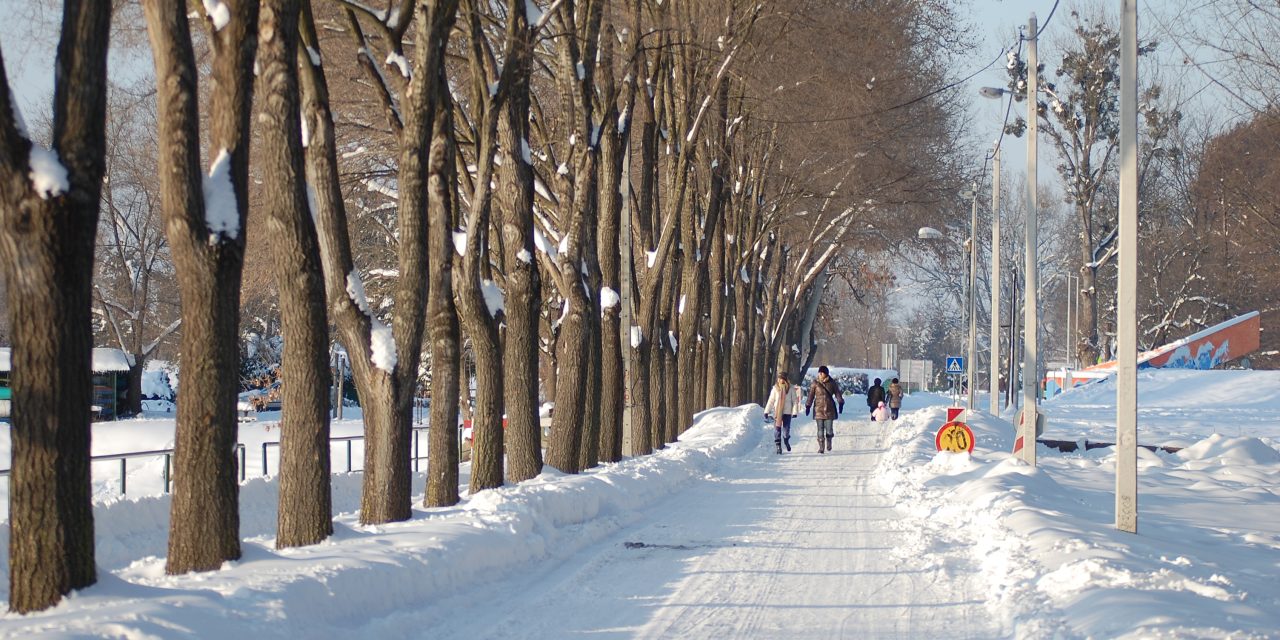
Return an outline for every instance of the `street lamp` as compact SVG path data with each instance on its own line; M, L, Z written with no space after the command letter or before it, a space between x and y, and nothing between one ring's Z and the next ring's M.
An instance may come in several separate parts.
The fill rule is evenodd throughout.
M1015 453L1030 465L1036 465L1035 426L1037 422L1039 387L1038 364L1038 314L1037 303L1038 275L1036 251L1038 242L1037 155L1037 137L1038 121L1035 95L1039 94L1038 81L1038 24L1034 12L1028 20L1028 62L1027 95L1031 97L1027 122L1027 174L1025 246L1025 264L1024 268L1025 288L1024 312L1025 348L1023 367L1023 393L1024 405L1019 437L1015 444ZM998 98L1008 93L1007 89L984 87L978 91L983 97Z
M976 230L977 212L977 185L975 181L971 190L967 190L959 194L963 197L972 199L970 234L962 246L969 254L967 290L966 296L967 334L966 365L967 387L966 397L968 410L972 411L974 406L976 358L976 282L977 256ZM944 233L934 228L925 226L918 229L917 238L924 240L938 240L945 239Z

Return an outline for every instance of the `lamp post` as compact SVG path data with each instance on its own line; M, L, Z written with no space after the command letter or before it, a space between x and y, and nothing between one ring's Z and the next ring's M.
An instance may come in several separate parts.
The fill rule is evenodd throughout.
M1038 273L1037 254L1038 244L1037 153L1038 109L1037 105L1038 69L1038 23L1034 12L1028 21L1028 78L1027 82L1028 108L1027 193L1024 278L1025 284L1024 318L1025 344L1023 367L1023 380L1022 459L1032 466L1036 466L1036 429L1039 392L1038 357Z
M1123 0L1121 25L1120 112L1119 252L1117 306L1117 411L1115 527L1119 530L1136 534L1137 520L1136 448L1137 376L1137 340L1136 289L1138 196L1137 187L1137 15L1136 0Z
M977 309L976 280L978 252L978 245L976 236L977 224L977 209L978 186L975 180L972 186L972 200L969 239L968 324L968 346L966 364L967 390L967 411L972 412L974 408L976 377L976 358L977 348L976 313Z
M976 342L976 272L977 250L976 240L977 192L975 182L972 191L961 192L961 197L972 197L970 236L961 247L968 251L968 277L966 285L967 291L965 296L967 336L966 355L967 397L967 409L972 411L974 403L974 390ZM918 238L924 240L939 240L947 238L941 231L931 227L920 227L917 233Z
M999 197L1000 193L1000 149L998 142L992 151L993 169L992 177L991 234L990 285L991 293L990 318L989 397L989 413L999 416L999 371L1000 367L999 348L1000 308L1000 254L1001 250Z

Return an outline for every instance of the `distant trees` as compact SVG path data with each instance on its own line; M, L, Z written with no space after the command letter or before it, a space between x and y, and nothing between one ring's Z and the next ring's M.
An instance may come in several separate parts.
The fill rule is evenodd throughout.
M13 342L11 436L9 586L10 609L21 614L54 606L66 592L95 583L93 518L90 487L91 321L93 256L104 170L107 93L106 65L111 3L68 0L63 7L61 36L57 49L52 138L50 149L32 141L16 104L0 57L0 264L3 268Z
M154 151L156 126L154 104L149 98L135 96L129 90L109 89L105 170L93 285L95 322L99 344L110 344L131 355L126 415L142 412L142 376L147 362L175 333L181 325L173 266L163 228L156 157Z

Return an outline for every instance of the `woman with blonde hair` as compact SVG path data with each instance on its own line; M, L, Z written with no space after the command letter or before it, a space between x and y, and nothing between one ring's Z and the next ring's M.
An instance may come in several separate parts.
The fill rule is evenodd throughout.
M781 454L784 444L787 451L791 451L790 438L790 427L793 416L799 413L803 404L803 393L799 385L790 385L787 373L779 373L775 384L765 405L765 415L774 415L775 425L775 439L776 453Z

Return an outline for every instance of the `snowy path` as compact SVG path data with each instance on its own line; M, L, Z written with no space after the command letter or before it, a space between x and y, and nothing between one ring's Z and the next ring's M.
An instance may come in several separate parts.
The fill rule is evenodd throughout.
M791 454L774 455L771 429L750 454L724 461L719 471L646 512L638 523L579 553L569 562L492 585L479 587L425 609L374 622L365 630L399 633L427 624L438 637L499 638L539 638L589 634L595 637L783 637L794 638L991 637L1001 635L980 601L981 589L970 583L971 573L953 570L958 558L947 560L950 571L904 550L931 546L914 539L923 533L902 530L901 517L884 494L874 489L871 473L883 449L883 434L866 422L838 421L835 453L817 455L813 421L800 422Z

